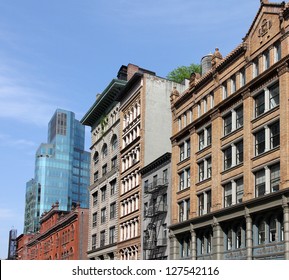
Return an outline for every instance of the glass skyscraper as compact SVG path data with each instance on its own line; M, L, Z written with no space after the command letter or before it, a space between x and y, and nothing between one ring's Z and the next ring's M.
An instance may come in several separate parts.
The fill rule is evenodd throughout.
M52 205L57 201L59 202L59 210L71 211L71 207L79 203L82 208L89 208L89 191L88 191L90 171L90 153L84 151L85 133L85 127L79 121L75 119L75 113L58 108L48 124L48 143L42 143L39 147L36 153L35 166L35 178L26 183L26 197L24 227L24 233L33 232L39 230L39 219L43 212L50 210Z

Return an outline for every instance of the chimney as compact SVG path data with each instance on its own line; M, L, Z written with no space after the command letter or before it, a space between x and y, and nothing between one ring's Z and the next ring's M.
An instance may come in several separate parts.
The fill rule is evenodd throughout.
M127 69L127 81L129 81L135 73L139 71L139 67L136 65L132 64L128 64Z

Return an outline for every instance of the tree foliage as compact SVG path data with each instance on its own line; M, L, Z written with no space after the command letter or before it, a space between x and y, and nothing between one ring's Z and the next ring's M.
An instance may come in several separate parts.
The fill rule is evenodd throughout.
M180 66L168 73L167 78L167 79L180 83L184 81L184 79L189 79L192 73L201 73L201 65L195 64L193 63L188 66Z

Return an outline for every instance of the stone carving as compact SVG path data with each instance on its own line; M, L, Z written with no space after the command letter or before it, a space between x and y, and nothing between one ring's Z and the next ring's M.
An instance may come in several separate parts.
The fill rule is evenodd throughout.
M173 102L180 96L180 94L176 88L175 86L174 86L170 96L170 101Z
M260 29L259 27L258 33L260 38L267 34L271 27L272 27L272 23L271 20L264 19L261 24Z
M189 84L189 89L193 89L191 88L195 87L197 80L201 78L199 77L201 77L199 73L193 73L195 72L191 73Z
M212 69L215 69L217 64L223 59L223 58L219 50L219 48L215 48L215 51L213 55L212 56Z

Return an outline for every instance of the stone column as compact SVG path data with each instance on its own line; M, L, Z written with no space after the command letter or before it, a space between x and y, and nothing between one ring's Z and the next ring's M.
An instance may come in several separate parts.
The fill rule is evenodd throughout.
M169 259L171 260L175 260L178 259L178 255L177 251L178 249L176 236L172 233L169 234L170 250L170 255Z
M252 223L252 219L251 217L248 209L245 210L246 228L246 246L247 256L247 260L251 260L253 259L252 254L253 256L253 238Z
M285 253L285 259L288 260L289 260L289 207L285 197L283 199L283 215L284 231L284 235Z
M214 216L213 221L213 226L212 224L213 230L213 259L216 260L221 260L222 258L223 244L222 231L221 227L216 218Z
M196 260L197 258L197 242L196 233L192 224L190 225L191 241L191 254L192 260Z

